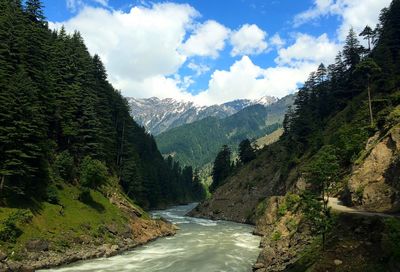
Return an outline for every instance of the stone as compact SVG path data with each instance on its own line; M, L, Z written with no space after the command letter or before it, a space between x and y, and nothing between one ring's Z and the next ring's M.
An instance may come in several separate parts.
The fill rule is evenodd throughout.
M335 259L334 262L335 265L338 266L342 264L344 262L338 259Z
M3 260L7 259L7 255L3 252L0 250L0 261L5 261Z
M253 269L260 269L265 267L266 266L262 263L255 263L257 264L253 265Z
M33 252L48 251L49 249L49 245L48 241L43 240L39 239L34 239L36 240L31 240L26 243L26 249L29 251Z

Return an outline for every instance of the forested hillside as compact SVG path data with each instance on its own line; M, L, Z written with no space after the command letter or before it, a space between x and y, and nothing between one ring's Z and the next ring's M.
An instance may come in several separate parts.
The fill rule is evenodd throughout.
M156 142L161 152L166 155L170 155L175 159L184 165L191 165L200 167L208 163L212 162L222 145L226 144L236 151L239 143L246 138L251 139L256 139L260 137L273 132L278 129L281 125L288 106L292 105L294 96L290 95L268 106L258 105L250 106L228 117L221 119L214 117L209 117L196 122L172 129L156 136Z
M327 66L321 64L317 71L313 72L298 93L293 107L286 115L283 123L284 133L278 142L264 148L254 160L232 173L215 192L211 198L200 205L192 214L212 218L257 223L256 232L263 236L262 242L263 250L253 270L261 272L278 271L398 271L400 260L398 255L400 227L398 218L382 219L391 216L386 214L400 212L399 200L400 118L400 0L394 0L388 9L383 9L380 16L380 23L373 29L367 26L361 34L350 31L343 49L337 56L334 64ZM354 206L357 211L378 212L373 220L368 213L363 219L363 213L353 216L331 208L328 197L338 197L347 205ZM367 40L370 48L363 47L358 40L358 36Z
M164 160L157 148L154 139L135 123L130 116L127 101L111 85L107 80L107 74L99 57L90 55L79 32L69 35L63 28L58 31L50 30L44 17L41 2L37 0L28 0L23 6L19 0L0 0L0 7L0 142L0 204L9 206L18 199L27 199L34 198L40 201L48 199L55 183L61 181L85 188L96 188L107 182L107 177L116 176L127 195L144 207L154 207L196 199L201 190L201 185L192 183L193 175L192 170L189 166L182 170L178 164L170 160Z

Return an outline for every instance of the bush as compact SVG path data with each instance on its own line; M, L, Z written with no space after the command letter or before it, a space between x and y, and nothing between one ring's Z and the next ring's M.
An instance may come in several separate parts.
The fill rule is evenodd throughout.
M84 203L89 203L93 201L90 193L90 189L85 187L84 187L80 189L82 190L81 191L78 197L78 200Z
M282 235L280 231L275 231L272 235L271 239L274 241L277 241L281 239L282 237Z
M385 224L386 228L385 233L386 233L384 241L385 241L389 248L390 254L396 261L400 261L400 220L394 218L390 218L385 220Z
M56 204L55 205L59 204L59 200L57 188L52 185L48 187L46 191L46 201L52 204Z
M300 196L296 194L288 193L285 198L286 206L287 204L287 209L293 212L296 211L300 203L301 199L301 197Z
M286 201L284 202L279 206L278 211L278 215L280 216L284 216L288 210L287 203L286 205Z
M88 156L86 156L83 161L81 165L80 174L80 184L84 187L93 188L93 189L103 184L107 181L108 173L108 171L106 165L102 162L98 160L92 158Z
M331 139L331 144L335 147L342 164L347 166L356 160L361 150L363 150L366 142L368 138L368 132L361 128L357 127L353 125L344 125L335 133L334 133Z
M76 172L73 158L68 151L64 151L59 154L56 157L55 163L55 167L60 178L61 178L65 181L69 182L73 180L76 176Z
M0 223L0 241L15 243L17 238L22 234L22 231L18 228L17 224L22 223L27 223L31 220L33 216L31 212L27 210L18 210L10 215L10 216Z

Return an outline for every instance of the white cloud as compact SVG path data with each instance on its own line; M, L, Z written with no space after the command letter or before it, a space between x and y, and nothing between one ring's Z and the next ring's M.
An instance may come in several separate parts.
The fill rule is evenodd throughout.
M75 29L80 31L90 52L99 54L108 70L109 78L115 87L121 89L125 96L146 97L152 95L163 97L183 97L187 96L179 86L178 82L167 77L175 74L186 60L187 56L181 53L179 49L187 32L192 26L194 20L199 14L192 6L169 3L155 4L149 8L141 6L134 7L127 13L120 11L112 11L101 8L96 8L85 6L76 16L65 22L49 24L54 28L59 28L63 23L69 32L73 32Z
M209 20L202 24L197 27L194 32L189 38L182 46L182 51L185 55L190 56L197 56L217 58L219 56L219 52L224 49L226 40L229 36L230 30L221 24L213 20Z
M320 63L330 64L334 59L337 53L340 48L340 44L330 41L326 33L316 38L310 35L299 33L296 37L294 43L278 50L278 56L275 60L277 66L271 67L263 68L254 64L248 56L244 56L233 64L228 70L216 70L212 75L207 90L199 94L195 98L196 102L203 104L221 103L238 98L243 98L254 99L262 96L269 95L281 97L295 91L308 77L311 72L316 70ZM282 46L284 42L276 36L276 44Z
M83 6L84 3L83 0L66 0L66 4L68 9L74 12L80 7Z
M290 66L281 66L268 68L264 69L254 64L248 56L244 56L230 67L229 71L216 70L211 77L209 84L208 90L199 94L195 97L195 101L200 104L208 104L221 103L239 98L255 99L267 95L281 97L295 90L299 84L303 83L307 78L309 73L316 68L316 64L307 63L303 63L298 66L288 67Z
M373 27L378 23L379 11L390 4L391 0L314 0L314 4L313 7L306 11L297 15L294 20L294 25L299 26L307 22L318 19L325 16L339 16L341 19L341 25L338 30L338 36L339 40L343 41L347 35L350 28L353 27L357 33L362 31L367 24Z
M283 48L278 51L278 56L275 61L281 65L293 65L294 63L303 62L323 63L328 64L332 63L334 59L341 47L340 45L336 43L329 40L327 34L323 34L319 37L315 37L305 34L299 33L297 36L295 43L286 48Z
M92 0L95 2L103 6L107 7L108 5L108 1L110 0Z
M233 56L242 55L246 55L259 54L263 52L267 49L267 42L265 41L267 34L256 25L255 24L249 25L250 24L245 24L238 30L232 33L230 41L233 47L231 54Z
M282 48L286 43L286 41L282 39L278 33L274 34L269 40L270 44L277 48L278 49Z
M206 66L208 65L200 64L196 64L196 63L192 61L186 66L190 69L196 72L196 76L199 76L209 71L210 71L210 67Z
M66 4L68 9L73 12L75 12L79 10L80 9L84 8L86 4L91 2L96 3L104 7L108 7L108 1L110 0L66 0Z

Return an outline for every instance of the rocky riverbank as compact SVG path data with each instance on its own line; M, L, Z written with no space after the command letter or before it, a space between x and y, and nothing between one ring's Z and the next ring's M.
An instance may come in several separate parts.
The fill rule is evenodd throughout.
M26 233L31 231L30 227L39 225L38 221L47 220L44 224L50 225L50 216L45 216L47 209L42 210L42 214L33 217L28 226L20 225L21 231L25 231L11 248L4 246L0 247L0 272L33 271L40 269L54 267L71 263L76 261L96 258L113 256L149 242L159 237L170 236L176 233L177 227L163 219L152 219L140 209L134 205L118 192L113 192L103 199L104 205L108 202L103 211L98 214L99 217L107 217L107 211L120 213L116 219L110 220L102 219L104 223L93 225L92 221L87 220L82 212L79 218L75 216L69 219L67 212L69 207L65 205L65 214L56 219L59 224L63 224L63 220L80 220L79 228L71 229L60 228L59 232L54 231L56 226L47 229L43 227L35 235Z

